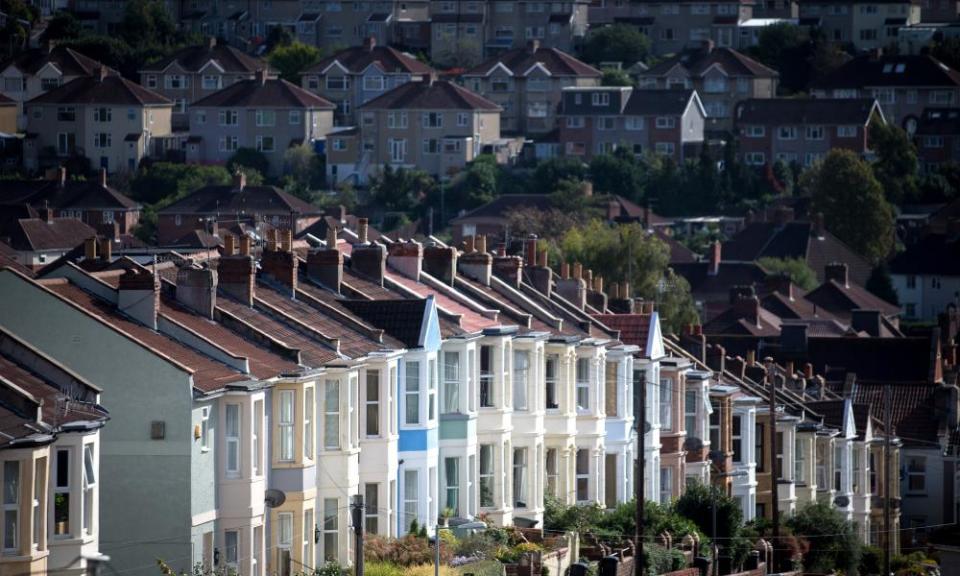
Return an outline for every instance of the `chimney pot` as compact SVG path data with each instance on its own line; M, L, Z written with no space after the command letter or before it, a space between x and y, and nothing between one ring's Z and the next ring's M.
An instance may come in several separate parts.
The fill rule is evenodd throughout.
M710 253L709 264L709 273L712 277L718 275L719 271L719 267L722 260L722 246L719 239L712 244Z
M621 286L621 297L625 299L631 298L630 282L624 281Z
M329 250L336 250L338 241L338 231L336 227L328 225L327 229L326 242L326 248Z
M565 280L570 278L570 264L567 262L561 262L561 278Z
M476 237L476 249L478 252L485 253L487 252L487 239L486 235L481 235Z
M239 253L243 256L247 256L251 255L251 241L250 237L245 234L240 237L239 246Z
M228 257L234 255L235 251L235 235L227 233L224 238L224 244L223 255Z
M610 286L609 295L611 299L620 299L619 283L613 282Z
M266 68L259 68L256 72L256 81L261 85L265 85L268 78L268 74Z
M579 280L582 278L582 264L578 262L573 264L572 273L574 279Z
M373 51L377 44L377 40L375 36L369 36L364 39L364 47L369 51Z
M216 47L217 43L217 39L215 36L211 36L207 38L208 42L208 49L212 50Z
M525 264L528 266L536 266L537 260L537 246L538 240L536 234L530 234L527 238L525 244L526 253L525 254Z
M97 241L96 237L89 237L84 242L84 255L85 259L92 260L97 257Z
M357 226L358 243L362 245L368 242L368 218L359 218Z
M112 257L112 242L111 238L104 238L99 241L100 260L104 262L110 262Z
M538 259L538 266L542 268L549 268L549 254L546 248L539 252Z
M233 185L234 191L241 191L245 188L246 184L246 177L244 173L238 168L233 176Z
M464 250L465 253L470 253L476 251L475 244L475 238L472 234L471 235L465 236L463 240Z

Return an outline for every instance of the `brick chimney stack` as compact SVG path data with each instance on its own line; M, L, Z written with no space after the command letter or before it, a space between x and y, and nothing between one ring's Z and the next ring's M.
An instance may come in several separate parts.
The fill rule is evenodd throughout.
M717 240L712 245L710 249L709 260L709 268L708 272L710 276L717 276L719 272L719 267L722 260L722 246L719 240Z
M825 278L827 281L834 280L845 288L849 288L848 271L848 267L846 263L832 262L825 266Z
M181 304L208 319L213 319L216 305L216 295L218 283L218 272L209 268L200 268L193 266L187 266L179 269L177 273L176 300Z
M279 247L273 242L273 249L264 251L261 256L261 267L264 275L271 278L280 284L290 288L292 297L296 293L299 258L292 250L292 231L285 229L279 233L280 238Z
M548 252L546 249L538 252L537 247L536 237L532 235L527 242L528 262L525 272L527 278L531 285L548 298L552 295L554 275L553 270L549 267ZM532 247L533 254L529 255Z
M486 286L490 285L492 273L493 259L491 255L486 252L486 237L481 235L474 238L469 237L467 250L459 259L459 271L468 277Z
M434 244L425 247L423 255L423 268L428 274L450 286L454 285L456 275L458 256L458 251L452 247L445 247Z
M501 249L493 260L493 273L499 278L514 288L520 288L522 277L523 260L520 256L508 255L505 253L505 249Z
M250 253L250 238L244 235L240 239L240 255L233 255L234 244L233 236L228 234L225 240L225 251L219 262L217 270L220 290L248 306L252 306L255 293L255 286L256 264Z
M96 259L98 250L97 239L96 237L89 237L84 242L84 258L87 260L91 260Z
M363 45L367 51L373 51L377 45L377 40L375 36L369 36L364 39Z
M589 305L602 313L606 311L608 306L608 297L603 291L603 278L599 275L592 278L592 283L588 284L587 298L587 302Z
M104 262L110 262L112 258L112 238L103 238L98 241L98 245L100 257L100 260Z
M587 290L586 284L582 278L582 265L574 262L573 267L572 278L561 278L556 284L558 295L567 300L579 309L583 310L586 304Z
M424 252L422 244L414 240L410 240L405 242L401 241L391 244L388 248L388 264L403 275L416 281L419 281L423 264Z
M310 253L307 258L307 272L310 277L335 293L340 293L343 275L343 265L344 259L337 244L337 229L331 226L327 230L326 247Z
M368 222L366 218L359 218L358 223L358 243L354 245L351 255L351 269L373 281L382 286L385 273L387 258L387 250L385 245L368 241Z
M119 280L117 307L119 311L152 329L156 330L160 296L160 282L158 277L150 270L140 267L127 269L121 276Z

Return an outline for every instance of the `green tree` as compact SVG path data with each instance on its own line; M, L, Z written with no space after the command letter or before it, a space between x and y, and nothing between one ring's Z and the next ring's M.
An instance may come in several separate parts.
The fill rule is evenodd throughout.
M645 60L650 50L650 41L637 27L626 24L614 24L614 25L593 29L589 31L582 47L582 56L585 61L595 64L603 62L620 62L625 69L637 62Z
M817 502L802 508L786 521L786 525L796 534L803 535L809 542L809 548L803 560L804 572L825 573L841 570L847 573L854 573L860 561L861 544L853 524L829 503Z
M889 269L885 261L882 261L874 267L865 285L866 289L876 296L894 305L899 306L900 302L896 291L893 284Z
M777 275L784 275L788 277L793 284L805 290L813 290L818 284L815 272L810 267L805 260L798 258L784 258L766 257L758 260L758 264L768 272Z
M747 557L750 547L749 541L743 537L743 519L740 504L732 497L715 485L706 486L698 482L688 485L679 499L675 502L674 509L679 515L692 521L700 531L710 537L720 550L719 556L721 560L729 558L732 571L737 571ZM716 523L714 524L714 506L716 510Z
M560 182L566 180L582 181L587 177L587 168L580 160L570 157L555 157L539 163L536 168L533 175L533 190L528 191L543 194L549 194L555 191Z
M498 181L500 169L496 162L496 158L490 154L483 154L474 159L455 179L451 186L454 192L453 199L448 195L445 201L449 215L451 208L462 210L469 210L489 202L498 196Z
M857 252L871 261L876 262L888 255L893 245L894 219L892 208L884 197L882 186L873 173L870 165L848 150L833 149L825 158L814 176L812 204L812 212L823 212L827 228Z
M916 148L905 131L895 125L873 121L869 128L869 136L871 147L876 153L877 159L873 166L873 172L883 187L887 200L893 204L899 204L904 201L916 200L918 195L918 157Z
M195 190L208 185L225 185L231 182L230 173L222 166L210 166L159 162L141 168L131 182L130 186L131 196L140 202L147 205L159 204L166 205L185 196Z
M619 282L630 281L632 296L637 296L658 303L662 325L667 329L676 329L686 323L695 322L697 317L689 286L685 281L668 269L669 259L669 248L663 241L648 232L638 223L609 225L598 219L593 219L584 225L570 230L560 240L558 249L562 258L569 262L579 262L587 268L597 271L608 281Z
M615 153L595 156L591 161L589 167L590 178L593 184L594 194L609 194L622 196L637 202L641 200L645 186L645 170L631 153Z
M749 55L771 68L780 72L779 84L782 90L789 92L797 92L805 89L809 79L809 66L807 61L810 51L810 39L808 35L803 29L796 25L788 23L779 23L764 27L759 36L757 45L749 49Z
M268 159L265 154L253 148L240 147L229 159L226 164L226 168L230 173L234 173L238 168L243 167L252 169L261 174L267 174L270 168Z
M286 28L284 26L276 25L269 29L265 42L268 52L271 52L279 47L292 45L295 40L293 34Z
M130 0L126 3L123 21L119 29L121 38L131 46L163 45L172 43L176 37L176 25L162 1L158 0Z
M75 39L81 36L82 29L80 23L76 17L72 12L65 11L61 11L54 14L50 19L47 26L42 35L43 40L52 40Z
M379 206L388 212L411 214L420 208L427 197L434 194L438 184L429 174L421 170L401 168L394 169L388 163L381 172L373 177L369 186L372 199Z
M281 78L299 85L301 74L309 67L319 61L321 54L317 48L300 42L293 42L292 44L278 46L268 55L269 64L278 71Z
M38 17L38 12L36 8L30 5L23 0L0 0L0 9L6 17L6 25L0 29L0 49L9 56L26 47L29 34L29 27Z
M933 57L939 60L951 68L956 69L960 68L960 38L951 36L946 37L932 45L930 53Z
M608 68L604 70L601 82L601 86L630 87L634 86L633 80L625 70L621 69Z

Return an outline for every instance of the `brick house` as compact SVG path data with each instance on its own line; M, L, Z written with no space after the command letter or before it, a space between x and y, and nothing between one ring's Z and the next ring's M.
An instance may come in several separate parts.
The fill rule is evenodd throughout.
M800 3L799 17L806 25L815 26L822 30L828 39L838 43L850 43L859 50L872 50L884 47L895 40L900 27L919 23L921 19L921 2L917 0L811 0Z
M776 98L779 76L778 72L731 48L715 46L712 40L707 40L702 46L685 50L680 54L666 59L637 75L639 87L647 89L663 89L676 88L695 89L701 99L708 118L708 126L710 130L730 131L733 126L733 113L738 102L751 98Z
M942 164L960 161L960 108L925 108L917 124L913 136L920 162L923 168L929 171L934 171Z
M680 161L697 152L693 150L703 142L706 114L696 90L645 90L626 87L593 87L588 88L567 88L563 90L559 122L558 137L563 146L561 155L579 157L587 161L595 155L611 153L618 148L626 146L637 155L650 151Z
M736 109L735 121L736 133L739 140L739 154L746 164L760 166L776 162L795 163L808 167L835 148L850 149L860 155L869 153L868 128L872 121L886 122L885 116L875 99L795 99L779 98L774 99L752 99L741 102Z
M571 87L595 87L600 85L602 73L593 67L556 48L540 46L540 40L532 40L524 47L509 50L464 73L461 77L463 84L473 91L500 105L503 109L501 116L501 130L508 133L541 134L551 131L556 127L556 114L560 104L562 88Z
M888 122L895 124L909 131L927 107L951 107L960 104L960 73L929 55L887 55L865 54L851 60L814 84L811 89L811 95L818 98L872 98L878 101Z

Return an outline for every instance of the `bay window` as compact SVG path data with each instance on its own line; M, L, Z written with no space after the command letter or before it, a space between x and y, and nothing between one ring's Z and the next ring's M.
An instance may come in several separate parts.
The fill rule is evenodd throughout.
M314 420L314 387L307 387L304 391L304 421L303 426L304 458L313 460L314 456L314 428L313 424Z
M484 444L479 447L480 462L479 469L480 503L481 507L494 507L494 466L493 445L489 444Z
M514 374L513 387L513 401L515 410L527 410L527 392L529 369L529 357L530 355L528 351L514 350L514 363L513 370Z
M448 414L459 412L460 394L459 395L460 379L460 352L444 352L444 359L443 400L443 408L442 412Z
M380 407L380 372L376 370L368 370L366 374L366 389L365 434L369 437L376 437L380 435L380 425L379 421Z
M526 508L528 504L528 481L527 477L528 457L528 452L527 448L515 448L513 455L513 486L514 506L517 508Z
M226 475L229 477L239 477L240 473L240 405L236 404L227 404L225 407L225 432L226 454Z
M83 450L84 455L83 476L83 529L84 533L89 535L94 533L95 508L94 495L96 484L96 472L94 460L93 444L85 444Z
M279 405L280 457L280 461L294 461L294 406L295 392L292 390L281 390L279 394Z
M323 526L322 530L323 536L323 558L325 562L338 561L338 536L339 532L338 528L339 520L338 516L339 500L336 498L325 498L323 501Z
M733 462L738 463L743 463L742 436L743 427L742 424L743 417L740 415L734 415L732 419L732 440Z
M659 397L660 419L661 429L666 430L673 430L672 407L672 402L673 380L669 378L660 378L660 392Z
M690 438L700 438L700 431L698 430L697 409L697 390L685 390L684 401L684 423L686 436Z
M546 409L555 409L559 408L557 393L557 386L559 357L555 354L551 354L547 356L545 364L545 387Z
M485 345L480 348L480 407L494 407L495 403L494 392L493 355L493 346Z
M404 423L408 425L418 425L420 422L420 383L419 362L406 362L404 398L405 402L405 416Z
M577 409L580 411L588 411L590 406L589 392L590 394L589 379L590 367L588 358L578 358L576 362L576 397Z
M619 417L618 386L619 366L617 362L607 362L605 373L605 412L608 417Z
M341 446L340 433L340 406L339 402L340 394L340 384L339 380L327 380L325 383L324 406L324 448L327 450L339 450Z
M71 463L71 451L68 447L56 450L55 460L54 483L54 537L63 537L71 535L70 517L71 491L70 467Z

